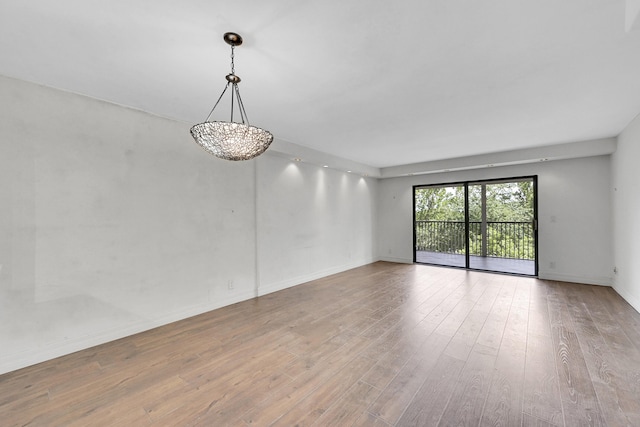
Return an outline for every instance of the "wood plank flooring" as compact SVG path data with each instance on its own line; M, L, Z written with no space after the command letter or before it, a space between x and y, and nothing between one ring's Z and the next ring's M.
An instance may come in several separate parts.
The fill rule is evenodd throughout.
M120 340L0 376L0 426L452 426L640 426L640 315L610 288L556 282L420 265L404 265L379 262L221 309Z

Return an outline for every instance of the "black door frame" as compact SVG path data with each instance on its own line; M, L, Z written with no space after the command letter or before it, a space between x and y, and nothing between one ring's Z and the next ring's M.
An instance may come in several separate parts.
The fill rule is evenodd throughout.
M420 264L434 265L453 268L462 268L468 270L489 272L522 276L521 274L508 272L485 270L470 267L469 238L469 185L520 181L527 180L531 180L533 184L533 212L534 258L534 275L524 275L528 277L537 277L539 273L539 260L538 223L538 175L527 175L514 177L487 179L479 180L459 181L443 183L416 185L412 186L413 218L412 226L413 228L413 262L417 264L416 247L417 242L416 229L416 189L428 187L449 187L460 186L464 187L465 221L465 267L462 267L437 264L422 263Z

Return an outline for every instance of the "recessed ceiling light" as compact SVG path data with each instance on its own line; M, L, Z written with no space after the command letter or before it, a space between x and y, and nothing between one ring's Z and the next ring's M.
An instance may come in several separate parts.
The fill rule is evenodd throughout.
M352 171L350 170L346 171L349 173L352 173Z
M323 168L327 168L330 166L327 165L323 165Z
M298 158L294 158L293 160L297 162L299 162L303 159Z

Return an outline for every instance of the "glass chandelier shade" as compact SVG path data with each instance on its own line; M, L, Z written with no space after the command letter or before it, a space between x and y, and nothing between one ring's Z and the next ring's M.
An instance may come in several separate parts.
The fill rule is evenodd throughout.
M269 147L273 140L273 136L269 131L250 125L246 113L239 91L238 84L241 80L235 73L234 64L234 47L242 44L242 37L235 33L225 33L224 39L231 47L231 73L226 76L227 84L211 111L203 123L194 125L190 130L191 135L200 146L210 153L222 159L235 161L251 159L261 154ZM231 118L230 122L222 121L208 121L230 85L232 87L231 94ZM235 103L240 114L241 122L233 122Z
M233 122L214 121L201 123L193 126L190 132L197 143L210 153L222 159L235 161L240 160L249 160L263 153L270 145L273 140L273 135L269 132L263 129L245 124Z

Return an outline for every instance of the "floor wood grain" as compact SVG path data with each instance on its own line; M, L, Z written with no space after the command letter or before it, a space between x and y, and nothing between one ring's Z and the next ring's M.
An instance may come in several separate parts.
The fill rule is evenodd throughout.
M640 315L610 288L574 284L421 265L404 265L379 262L207 313L146 332L0 376L0 426L383 426L640 426Z

